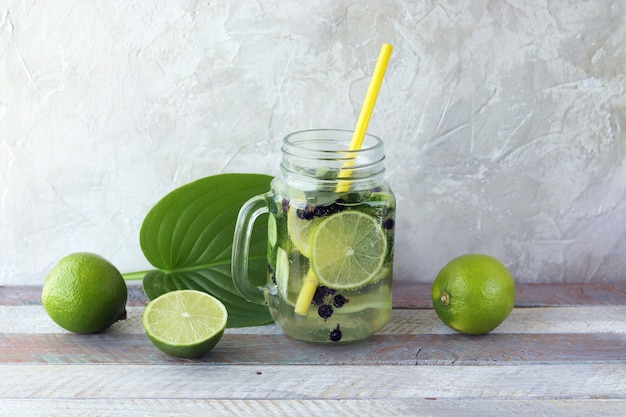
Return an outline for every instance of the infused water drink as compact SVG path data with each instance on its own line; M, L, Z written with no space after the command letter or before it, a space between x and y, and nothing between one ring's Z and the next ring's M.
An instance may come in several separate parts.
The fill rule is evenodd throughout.
M392 301L393 252L395 223L395 196L383 179L384 172L382 142L374 136L367 135L361 150L347 150L352 132L333 130L301 131L286 137L283 144L282 177L273 180L271 191L248 201L241 209L235 232L233 248L233 279L238 290L249 300L267 305L277 325L292 337L305 341L335 343L361 340L378 331L390 320ZM247 279L247 241L254 218L269 212L267 284L260 288L252 286Z
M395 201L393 194L385 186L352 193L311 193L291 195L289 188L276 191L270 210L268 249L268 305L275 322L289 334L298 339L321 341L350 341L362 339L381 329L390 319L392 298L391 289L393 262L394 213ZM313 279L314 287L304 284Z

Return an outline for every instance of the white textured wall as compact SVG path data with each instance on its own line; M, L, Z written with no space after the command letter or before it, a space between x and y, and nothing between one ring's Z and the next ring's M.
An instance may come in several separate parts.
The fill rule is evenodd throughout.
M407 1L169 0L140 1L0 0L0 284L39 284L55 261L72 251L94 251L110 259L125 273L147 267L138 244L139 227L148 209L171 189L198 178L222 172L262 172L276 175L281 137L293 130L317 127L353 127L381 44L387 41L396 46L369 130L385 139L390 181L399 199L396 255L398 278L431 281L442 264L464 252L486 252L501 258L521 282L626 280L626 95L626 8L624 0Z

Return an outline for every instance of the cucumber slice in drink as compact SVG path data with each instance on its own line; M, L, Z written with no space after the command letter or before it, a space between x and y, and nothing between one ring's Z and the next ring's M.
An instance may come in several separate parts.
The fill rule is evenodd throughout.
M295 306L297 301L298 295L302 287L308 268L308 260L302 256L298 255L289 255L285 250L279 247L276 254L276 284L281 297L290 305ZM289 256L293 256L291 261Z

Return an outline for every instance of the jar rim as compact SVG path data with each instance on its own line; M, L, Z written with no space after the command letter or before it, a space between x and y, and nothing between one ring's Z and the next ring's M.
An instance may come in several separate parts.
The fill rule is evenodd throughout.
M326 128L321 128L317 129L308 129L291 132L284 137L283 142L282 151L291 153L290 149L298 149L323 153L340 153L351 152L353 155L361 153L369 153L378 151L382 151L383 145L382 139L374 134L366 133L363 141L363 145L361 149L353 150L349 149L353 134L353 130ZM320 145L333 143L336 144L345 142L345 147L339 147L335 146L326 148Z
M281 170L286 181L307 185L317 189L334 190L340 181L349 181L353 189L360 189L371 188L373 183L379 183L385 170L384 165L385 158L382 139L374 135L367 134L360 149L350 150L350 145L352 141L353 131L337 129L313 129L297 131L285 136L281 150L282 152Z

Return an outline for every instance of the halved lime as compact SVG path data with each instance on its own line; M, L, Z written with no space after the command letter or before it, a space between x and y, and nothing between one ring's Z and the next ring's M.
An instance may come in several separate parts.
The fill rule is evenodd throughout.
M371 216L355 210L346 210L332 215L323 219L315 230L311 240L311 264L320 282L327 287L335 289L354 289L362 287L376 277L384 262L387 251L387 244L384 230L377 219Z
M193 358L208 352L219 342L225 329L228 315L226 308L219 300L208 294L197 290L176 290L164 294L151 301L145 308L142 319L143 326L148 336L157 348L170 355L185 358Z
M288 212L287 227L289 236L293 244L303 256L310 258L311 254L311 248L310 241L312 232L316 229L317 225L321 222L322 218L314 217L310 220L298 218L296 207L291 206Z

